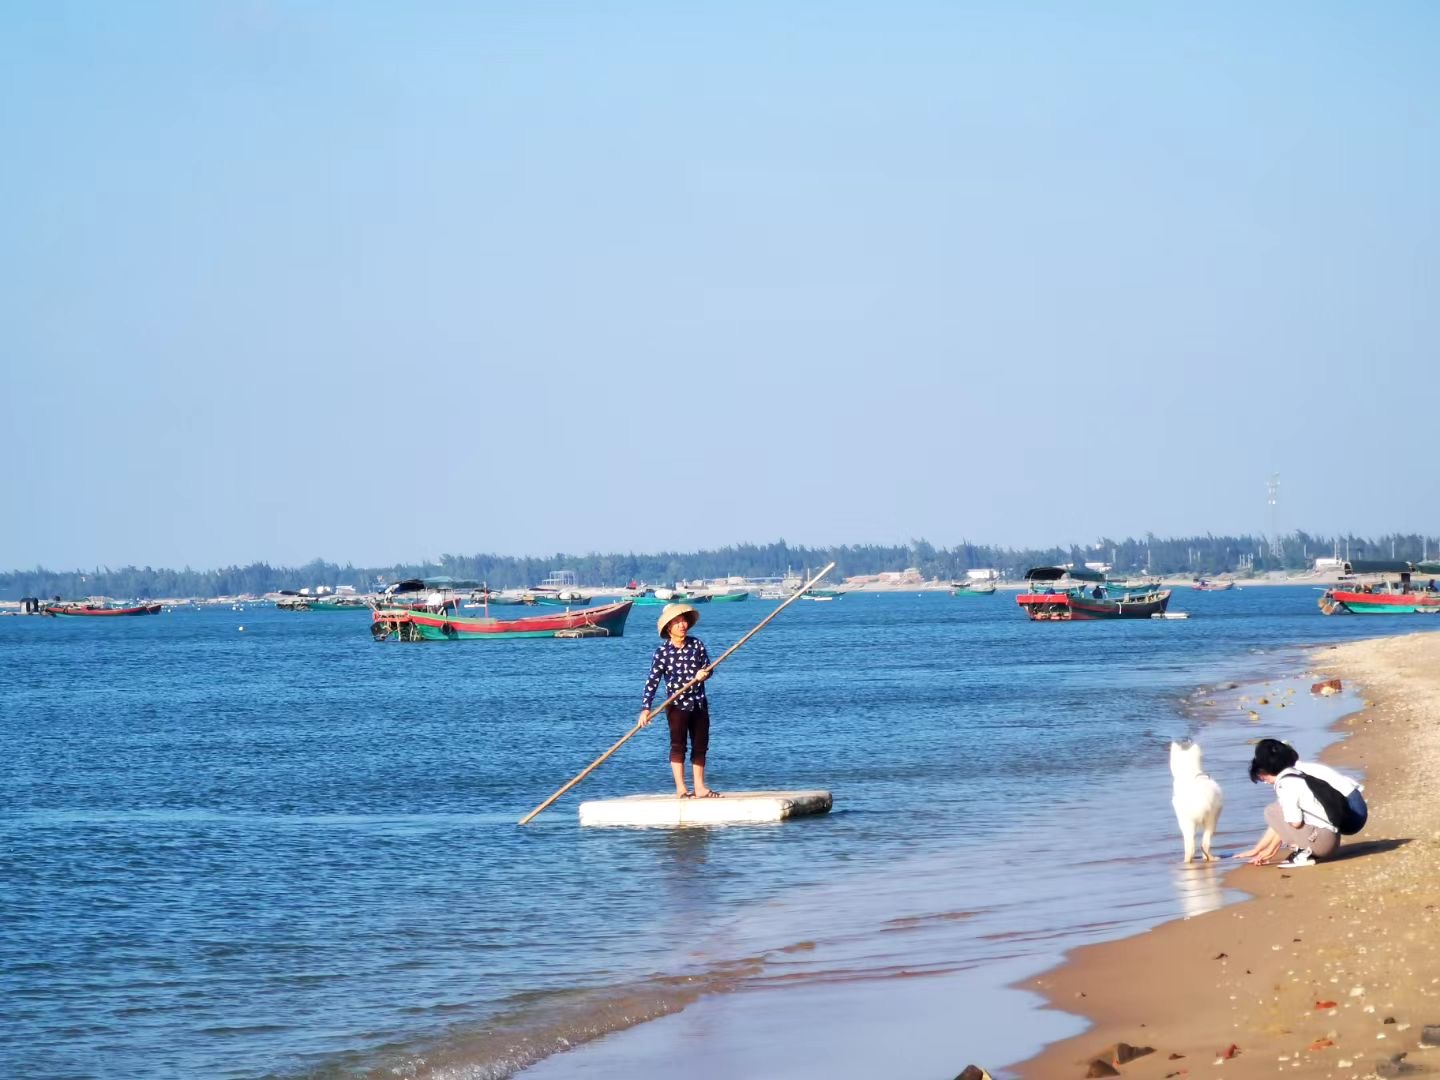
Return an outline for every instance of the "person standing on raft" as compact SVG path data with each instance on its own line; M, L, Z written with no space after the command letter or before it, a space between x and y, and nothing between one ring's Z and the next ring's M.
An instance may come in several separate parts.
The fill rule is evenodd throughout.
M662 676L670 693L695 679L694 684L671 703L667 710L670 735L670 761L677 797L720 797L720 793L705 785L705 766L709 740L710 717L704 683L710 674L710 658L703 642L689 635L689 631L699 619L699 613L692 605L666 604L656 624L662 641L653 656L650 672L646 682L638 721L641 727L648 725L653 718L650 710ZM688 737L694 793L687 789L684 777L684 765Z

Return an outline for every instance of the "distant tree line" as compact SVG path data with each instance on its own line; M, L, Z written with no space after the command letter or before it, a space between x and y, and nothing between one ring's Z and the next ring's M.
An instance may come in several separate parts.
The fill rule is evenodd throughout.
M316 560L299 567L276 567L263 563L209 570L97 567L90 570L52 571L40 567L0 574L0 598L103 595L120 598L213 597L349 585L364 592L403 578L441 576L484 582L497 589L534 586L555 570L571 570L585 586L623 585L631 580L653 584L731 576L766 578L837 563L832 579L915 568L928 579L960 578L968 569L993 568L1016 578L1028 567L1064 563L1104 562L1112 565L1112 576L1242 573L1309 569L1317 557L1332 556L1372 559L1436 557L1435 544L1419 535L1321 537L1297 531L1273 546L1260 536L1211 536L1114 540L1103 538L1089 546L1013 549L963 542L951 548L937 548L922 539L906 545L864 545L821 548L789 545L782 540L762 545L746 544L690 553L554 555L546 557L516 557L488 554L444 555L436 562L364 568Z

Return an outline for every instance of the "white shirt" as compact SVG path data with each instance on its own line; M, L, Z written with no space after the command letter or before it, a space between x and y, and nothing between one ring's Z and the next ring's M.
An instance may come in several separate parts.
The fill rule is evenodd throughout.
M1299 761L1295 767L1283 770L1277 777L1275 783L1276 796L1285 822L1293 824L1297 821L1333 832L1339 832L1300 774L1304 773L1329 783L1346 797L1360 786L1355 782L1332 768L1318 763Z

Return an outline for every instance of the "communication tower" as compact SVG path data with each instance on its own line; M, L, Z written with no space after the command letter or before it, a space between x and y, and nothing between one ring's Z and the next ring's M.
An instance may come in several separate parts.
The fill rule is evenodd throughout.
M1272 473L1267 482L1267 498L1269 522L1269 556L1272 564L1283 565L1283 542L1279 534L1278 523L1279 473Z

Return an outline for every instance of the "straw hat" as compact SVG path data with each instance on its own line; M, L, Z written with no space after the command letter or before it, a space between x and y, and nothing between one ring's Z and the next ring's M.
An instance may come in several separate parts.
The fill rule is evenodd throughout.
M678 603L670 603L665 606L658 620L657 627L660 638L666 638L668 625L677 618L686 616L688 626L692 627L699 621L699 613L692 605Z

